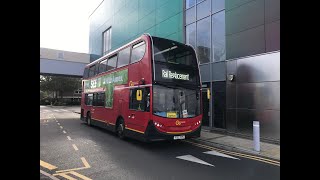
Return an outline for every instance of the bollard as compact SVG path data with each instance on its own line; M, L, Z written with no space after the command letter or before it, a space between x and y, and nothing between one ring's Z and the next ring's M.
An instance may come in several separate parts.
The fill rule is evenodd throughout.
M260 152L260 128L259 121L253 121L253 136L254 146L254 150Z

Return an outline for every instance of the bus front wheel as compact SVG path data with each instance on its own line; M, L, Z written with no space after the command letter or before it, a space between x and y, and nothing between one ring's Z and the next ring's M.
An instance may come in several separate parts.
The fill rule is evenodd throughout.
M124 121L121 117L121 119L119 119L117 127L117 134L120 139L124 139L125 135L124 137L125 126Z

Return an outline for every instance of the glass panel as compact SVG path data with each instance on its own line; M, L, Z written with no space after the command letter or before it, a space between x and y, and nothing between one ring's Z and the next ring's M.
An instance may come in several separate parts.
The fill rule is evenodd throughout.
M197 22L197 53L200 63L205 63L210 62L210 50L211 46L210 41L210 17L208 17L204 19Z
M225 112L226 108L226 82L224 81L220 81L222 82L213 82L212 85L212 99L211 97L212 103L212 111L214 115L213 118L214 118L213 122L213 126L217 128L225 128L225 122L226 116Z
M117 60L117 56L115 56L111 57L108 61L107 68L107 70L110 70L116 68Z
M130 105L130 109L138 110L143 111L145 111L146 105L145 103L147 102L146 100L147 96L144 94L146 93L144 89L140 88L136 88L138 89L132 89L130 92L130 98L131 96ZM142 100L140 101L137 100L136 97L137 90L141 90L143 95L142 98Z
M109 42L108 46L108 50L112 49L111 48L112 34L112 30L110 27L109 32L108 44Z
M106 54L111 48L111 28L110 28L103 33L103 54Z
M153 37L154 53L154 55L155 61L159 61L168 63L176 65L183 65L192 66L196 67L197 65L194 52L189 46L186 46L182 44L169 40L163 38Z
M89 77L93 77L95 74L95 65L94 65L90 67Z
M93 94L93 98L92 105L95 106L96 106L97 102L97 93L95 93Z
M119 67L129 64L130 56L130 47L129 47L125 49L124 49L119 52L118 59L118 63L117 67Z
M144 56L145 52L145 43L144 41L142 42L137 44L133 46L131 57L131 63L137 62L138 61Z
M225 11L222 11L212 16L212 47L214 52L213 53L213 60L216 61L224 61L226 58L226 47L225 24Z
M99 68L100 64L98 62L96 65L95 71L95 75L99 74Z
M186 11L186 24L189 24L195 22L196 18L195 13L195 7L193 7L187 10Z
M191 6L195 5L195 0L186 0L186 9L190 8Z
M96 95L95 93L96 103L95 101L95 106L104 106L104 104L105 94L103 93L97 93Z
M86 106L87 105L92 105L93 98L93 94L86 94L85 99Z
M104 53L105 53L105 55L108 50L108 43L109 35L109 31L106 31L105 35L106 34L105 40L105 44Z
M99 73L105 72L107 69L107 60L103 60L105 61L100 62Z
M200 92L201 91L182 88L174 88L157 85L152 86L154 90L153 99L153 112L154 114L162 117L173 118L187 118L194 117L200 114Z
M215 13L224 9L225 9L225 0L212 0L212 13Z
M201 19L211 14L210 2L211 1L207 0L203 2L201 2L201 3L197 5L197 20Z
M194 22L193 24L191 24L187 26L186 27L186 43L192 45L195 49L196 45L196 26Z
M105 31L103 34L103 54L105 54L106 50L106 37L107 33Z
M89 68L86 67L84 71L83 78L88 78L89 74Z

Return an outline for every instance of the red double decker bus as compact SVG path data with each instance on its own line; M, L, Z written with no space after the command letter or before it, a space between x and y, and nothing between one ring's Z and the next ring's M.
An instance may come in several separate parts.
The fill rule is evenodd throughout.
M201 83L198 63L194 49L190 46L175 41L143 34L142 36L96 60L85 67L84 75L82 83L81 119L89 125L99 126L117 133L120 138L130 137L145 141L186 139L200 136L202 115L201 90Z

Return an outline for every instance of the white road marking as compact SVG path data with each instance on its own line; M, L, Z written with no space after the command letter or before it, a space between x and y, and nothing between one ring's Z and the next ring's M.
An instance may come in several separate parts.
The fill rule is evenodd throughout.
M62 128L64 127L60 126L61 129L64 129Z
M58 110L52 110L56 112L61 112Z
M62 130L64 131L62 132L66 134L66 131Z
M240 160L240 159L235 157L224 154L213 150L211 151L203 152L203 153L212 155L224 157L234 159Z
M68 112L68 110L60 109L60 111Z
M60 123L56 123L59 125L60 127Z
M71 140L70 136L67 136L68 140Z
M189 161L198 163L206 165L215 167L215 166L206 162L191 155L185 155L181 156L177 156L176 158Z
M77 151L78 151L78 149L76 145L74 144L72 144L73 148Z

